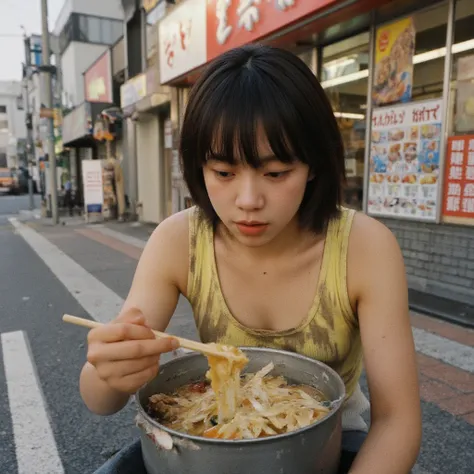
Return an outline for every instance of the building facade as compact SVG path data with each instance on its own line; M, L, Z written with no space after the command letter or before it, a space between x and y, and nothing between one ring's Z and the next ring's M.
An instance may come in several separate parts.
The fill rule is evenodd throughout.
M127 79L121 90L121 106L125 117L124 144L128 158L127 177L127 187L132 212L141 222L159 223L172 212L171 187L171 149L170 134L171 94L169 86L160 86L158 52L158 25L172 5L163 0L122 0L125 22L125 48Z
M104 157L104 148L99 145L93 136L94 123L103 110L112 106L114 102L114 86L111 75L110 48L119 42L123 34L123 11L119 2L115 0L66 0L55 24L54 35L58 38L60 78L61 82L61 145L55 152L61 154L64 162L69 171L73 189L80 202L83 189L81 164L84 159L96 159ZM86 74L101 58L108 63L105 73L106 77L96 78L105 92L94 88L94 83L87 83L88 78ZM102 70L100 66L94 70Z
M171 88L171 107L172 147L171 152L172 212L191 204L177 165L177 138L189 88L209 61L231 48L255 41L283 47L299 55L319 78L331 102L344 139L348 181L345 193L345 204L381 220L394 232L404 253L412 301L430 311L439 313L442 304L453 307L455 301L468 305L474 305L474 92L474 78L474 2L467 0L423 1L389 0L348 2L343 0L257 2L249 1L244 8L238 1L186 0L169 12L159 25L159 60L160 84Z
M25 156L24 156L26 136L25 114L23 98L23 94L21 82L15 81L0 81L0 168L18 168L18 166L24 165Z

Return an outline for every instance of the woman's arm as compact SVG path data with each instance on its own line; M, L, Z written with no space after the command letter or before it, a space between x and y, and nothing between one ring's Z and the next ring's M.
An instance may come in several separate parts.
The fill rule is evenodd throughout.
M177 304L179 294L186 291L188 268L188 212L183 212L172 216L157 227L147 244L140 258L129 294L118 317L104 328L90 331L89 339L88 361L81 372L80 383L81 395L85 403L92 412L103 415L113 414L123 408L129 400L129 396L142 384L153 377L158 368L159 353L171 350L173 346L170 340L156 340L149 328L165 331Z
M382 223L363 215L357 215L354 221L349 247L348 284L356 302L371 402L371 425L368 436L351 469L350 474L408 474L415 463L419 452L421 439L421 413L416 358L408 307L408 293L403 258L397 242L392 233Z

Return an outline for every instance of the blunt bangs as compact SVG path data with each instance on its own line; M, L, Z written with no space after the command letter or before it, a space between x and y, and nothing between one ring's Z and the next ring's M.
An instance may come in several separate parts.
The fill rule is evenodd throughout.
M217 156L221 160L232 164L243 162L257 169L261 165L258 149L258 135L263 131L274 155L281 161L287 163L298 160L309 166L311 179L308 183L298 214L302 227L318 232L324 229L329 219L338 213L341 202L342 186L345 179L344 152L341 135L331 107L324 91L310 69L296 56L284 50L258 45L248 45L228 51L211 62L191 90L182 125L180 140L180 153L184 178L195 204L202 208L210 220L215 223L218 219L208 197L204 181L202 167L208 159Z

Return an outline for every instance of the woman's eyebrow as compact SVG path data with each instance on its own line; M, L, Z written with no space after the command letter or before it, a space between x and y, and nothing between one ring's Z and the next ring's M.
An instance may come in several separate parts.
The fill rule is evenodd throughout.
M259 163L262 165L265 165L272 162L278 162L280 161L276 155L272 153L272 154L267 155L263 156L257 158ZM208 155L208 159L210 160L229 163L229 158L225 155L220 153L216 153L211 151Z

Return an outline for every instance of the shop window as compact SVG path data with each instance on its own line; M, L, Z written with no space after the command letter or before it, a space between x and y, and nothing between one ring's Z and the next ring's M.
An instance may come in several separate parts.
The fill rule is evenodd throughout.
M451 89L450 93L448 135L474 135L474 32L473 28L474 20L474 2L471 0L458 0L456 4L456 9L452 55Z
M455 5L455 17L451 55L451 77L448 104L448 122L447 126L448 138L446 147L445 168L443 194L442 221L450 223L474 226L474 33L473 29L474 15L474 3L470 0L458 0Z
M4 114L7 113L7 106L5 105L0 105L0 113Z
M365 144L366 116L368 82L369 50L369 33L365 32L358 35L324 47L322 53L322 61L321 76L322 84L329 98L340 127L345 147L347 183L344 197L345 205L357 209L362 209Z
M416 33L415 42L415 53L413 59L414 68L413 71L413 81L412 100L427 100L433 98L440 98L443 94L443 87L445 52L447 30L448 4L446 3L412 14Z
M408 3L404 0L391 4L391 10L404 15L387 18L387 11L378 14L377 18L383 18L383 23L379 21L377 25L378 32L385 30L384 35L377 37L380 44L375 44L376 50L376 66L373 74L374 102L375 106L438 98L442 97L443 91L444 63L447 27L448 3L441 3L414 12L407 9ZM408 65L400 67L400 61L408 61L413 68L408 74L401 75L400 70L410 69ZM391 47L392 53L388 56L382 51L383 39L387 40L387 46ZM390 35L397 35L396 44L391 45ZM377 54L380 54L380 60L377 59Z
M299 53L298 56L311 70L316 76L318 74L317 67L317 49L313 48L306 51Z

